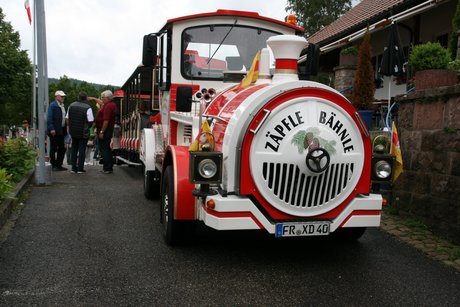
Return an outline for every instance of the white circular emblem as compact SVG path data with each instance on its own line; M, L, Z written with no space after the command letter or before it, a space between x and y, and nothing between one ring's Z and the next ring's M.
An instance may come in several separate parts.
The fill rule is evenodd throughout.
M277 209L288 214L305 217L325 213L340 205L353 190L359 180L363 167L364 148L361 136L359 131L350 115L335 104L327 100L315 97L303 97L291 100L271 110L265 110L269 115L255 135L250 152L251 173L261 194Z

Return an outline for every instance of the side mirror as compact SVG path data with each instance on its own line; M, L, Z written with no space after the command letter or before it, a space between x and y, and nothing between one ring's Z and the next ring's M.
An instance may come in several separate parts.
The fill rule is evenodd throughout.
M305 63L304 61L303 65L299 65L299 75L306 78L307 80L310 76L314 76L318 74L319 66L319 62L320 48L317 44L309 43L305 53L307 57Z
M191 112L192 104L192 87L180 86L178 88L177 86L176 99L176 111L183 112Z
M142 64L145 66L151 67L155 65L157 61L157 38L155 35L149 34L144 36L143 43Z

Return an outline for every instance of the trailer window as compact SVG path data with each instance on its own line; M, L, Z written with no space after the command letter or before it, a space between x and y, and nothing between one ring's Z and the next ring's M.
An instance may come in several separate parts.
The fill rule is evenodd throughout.
M266 40L270 37L280 33L256 28L236 25L210 25L185 29L182 35L182 59L181 71L184 78L189 79L218 80L223 80L223 71L248 71L255 55L261 49L266 47Z

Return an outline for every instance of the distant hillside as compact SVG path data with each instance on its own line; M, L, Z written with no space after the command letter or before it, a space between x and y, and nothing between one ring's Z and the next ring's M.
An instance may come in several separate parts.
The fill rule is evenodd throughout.
M99 90L101 88L107 86L107 84L103 85L104 84L97 84L88 82L81 80L76 79L68 78L71 82L76 84L77 85L81 84L81 83L85 82L92 85L97 89ZM48 78L50 84L54 84L58 83L59 79L53 78ZM112 86L118 88L119 88L119 86L111 85Z

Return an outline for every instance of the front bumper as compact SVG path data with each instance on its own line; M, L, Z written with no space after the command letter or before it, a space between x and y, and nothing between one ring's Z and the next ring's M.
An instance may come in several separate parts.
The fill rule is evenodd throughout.
M214 195L208 197L206 201L213 200L215 205L213 209L207 208L206 202L198 207L198 219L202 221L208 226L217 230L240 230L265 229L271 234L275 234L275 223L266 218L266 217L249 198L231 195L224 197L220 195ZM331 221L330 230L332 233L340 227L380 227L382 203L382 196L378 194L370 194L368 195L361 195L352 200L338 216ZM308 221L314 221L312 218Z

